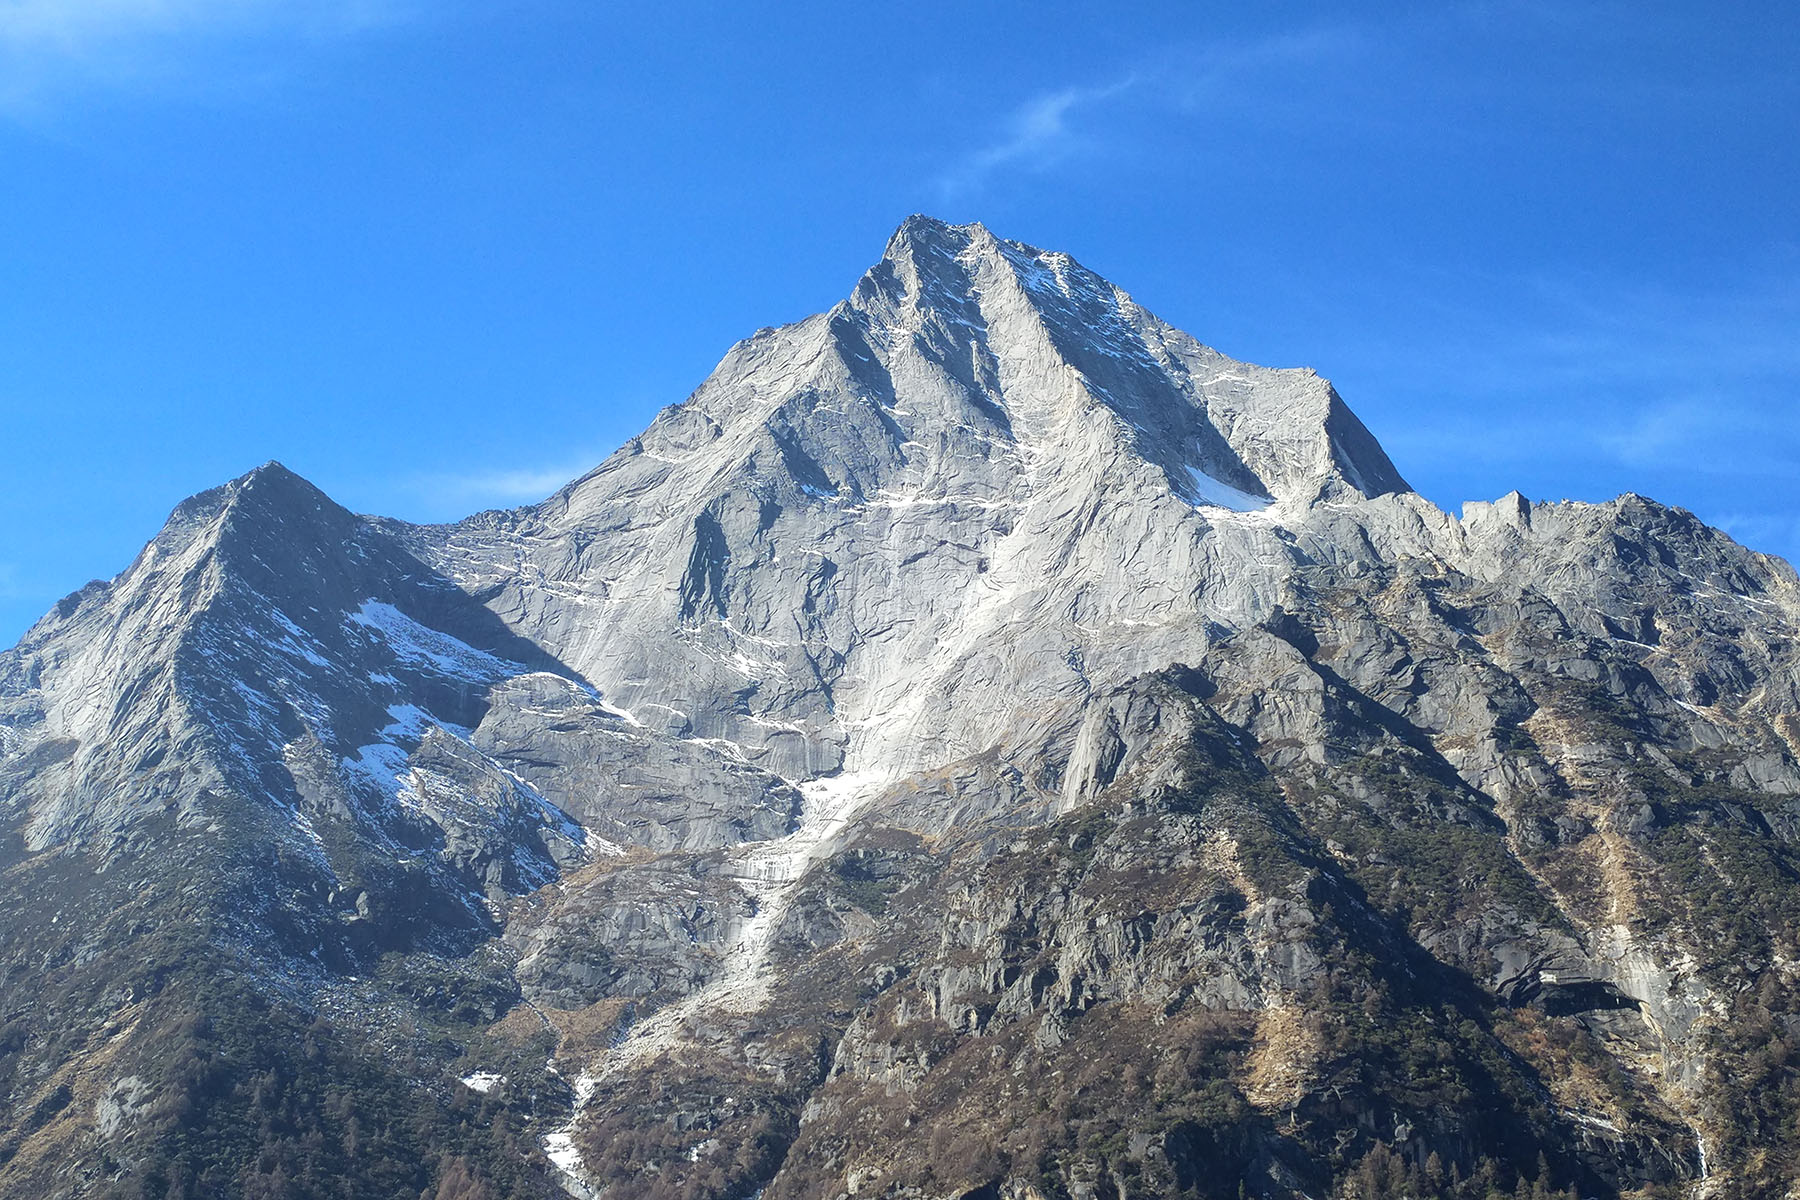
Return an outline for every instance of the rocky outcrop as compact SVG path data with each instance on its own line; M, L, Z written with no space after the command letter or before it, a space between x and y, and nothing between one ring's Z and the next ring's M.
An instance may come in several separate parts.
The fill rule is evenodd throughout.
M1800 582L1789 567L1649 499L1542 505L1515 494L1450 515L1416 494L1323 378L1236 362L1168 326L1077 262L968 227L910 218L841 305L738 343L692 396L544 504L430 528L350 514L276 464L185 502L127 572L72 594L0 659L0 1190L37 1195L324 1194L351 1179L394 1193L704 1197L1485 1196L1489 1193L1776 1195L1800 1177L1785 1131L1799 1115Z

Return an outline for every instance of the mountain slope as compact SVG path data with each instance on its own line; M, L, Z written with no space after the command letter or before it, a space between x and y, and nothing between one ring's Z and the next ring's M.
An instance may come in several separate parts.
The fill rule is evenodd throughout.
M892 714L926 677L960 677L955 643L983 644L996 624L1030 626L1033 638L1077 641L1096 613L1155 621L1199 590L1228 586L1246 552L1223 539L1272 540L1273 526L1236 520L1234 511L1400 491L1406 486L1367 433L1316 374L1239 365L1167 327L1070 259L999 241L983 229L910 219L847 301L826 314L740 342L703 386L595 471L536 508L447 530L426 556L493 607L510 625L557 652L627 710L649 696L696 732L753 748L779 770L808 776L832 768L858 742L884 736L879 758L913 753L918 764L980 745L981 732L939 727L930 715L895 722ZM603 603L606 620L577 620L570 609Z
M352 515L274 464L183 504L131 569L68 598L0 660L0 806L9 824L0 937L0 1189L40 1195L473 1195L1037 1197L1303 1195L1777 1195L1794 1183L1800 800L1800 584L1790 568L1651 500L1535 505L1515 495L1450 516L1411 491L1371 435L1316 373L1239 364L1169 327L1070 258L915 216L841 305L737 344L694 395L543 504L432 528Z

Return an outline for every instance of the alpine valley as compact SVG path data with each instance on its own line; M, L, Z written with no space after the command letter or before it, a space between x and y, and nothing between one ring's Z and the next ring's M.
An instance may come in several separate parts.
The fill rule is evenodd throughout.
M1417 495L1324 378L1234 361L1164 323L1067 256L914 216L842 304L738 343L691 397L544 503L434 527L352 514L276 463L185 501L126 571L62 599L0 662L0 1190L5 1197L728 1200L1794 1196L1800 1177L1800 582L1791 568L1655 501L1469 503L1457 518Z

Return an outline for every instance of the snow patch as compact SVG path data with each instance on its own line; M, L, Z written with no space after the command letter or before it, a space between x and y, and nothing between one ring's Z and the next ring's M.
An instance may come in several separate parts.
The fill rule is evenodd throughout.
M461 1083L472 1090L484 1094L491 1093L496 1087L503 1086L507 1083L507 1077L501 1074L490 1072L475 1072L460 1079Z
M328 667L332 664L311 647L319 645L314 639L279 609L271 607L269 611L271 617L283 629L285 637L274 645L314 666Z
M369 783L375 792L387 801L394 803L407 788L401 781L407 775L410 752L399 746L388 743L378 743L359 747L355 758L345 758L341 763L347 772Z
M417 741L423 738L428 729L435 727L449 731L465 742L473 733L466 727L443 721L418 705L410 703L402 703L388 706L387 711L393 722L380 731L382 736L388 738L405 738Z
M630 1029L628 1034L604 1059L600 1068L610 1075L658 1051L678 1045L685 1020L696 1011L748 1012L767 1002L769 983L764 970L775 933L787 913L809 868L832 852L838 838L866 806L882 794L895 778L889 770L868 770L841 774L798 784L803 799L798 829L784 837L739 847L723 873L747 893L754 903L753 914L736 929L722 952L718 971L703 987L666 1006Z
M426 666L445 676L476 682L491 683L521 673L523 668L421 624L391 605L371 598L364 601L357 611L347 615L346 624L378 635L399 658L417 666Z
M1270 498L1254 495L1222 482L1197 467L1189 466L1185 468L1186 479L1176 481L1178 489L1197 507L1218 507L1241 513L1259 512L1268 508L1273 502Z
M578 1075L573 1088L573 1110L568 1122L545 1136L541 1143L547 1157L562 1175L561 1183L567 1192L578 1200L592 1200L594 1193L585 1176L582 1157L573 1140L574 1131L597 1086L598 1079L584 1070Z

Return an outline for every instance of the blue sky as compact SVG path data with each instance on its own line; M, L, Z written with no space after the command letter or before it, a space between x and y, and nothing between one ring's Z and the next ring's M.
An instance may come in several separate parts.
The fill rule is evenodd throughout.
M1003 235L1070 252L1209 345L1259 363L1314 366L1333 379L1419 490L1447 507L1519 488L1531 497L1602 499L1629 489L1690 508L1755 547L1800 558L1800 71L1800 16L1787 4L1297 4L604 4L530 0L0 0L0 550L0 644L9 643L61 594L122 569L179 499L277 457L354 509L433 521L538 498L599 459L701 380L733 340L841 299L907 212L983 221Z

